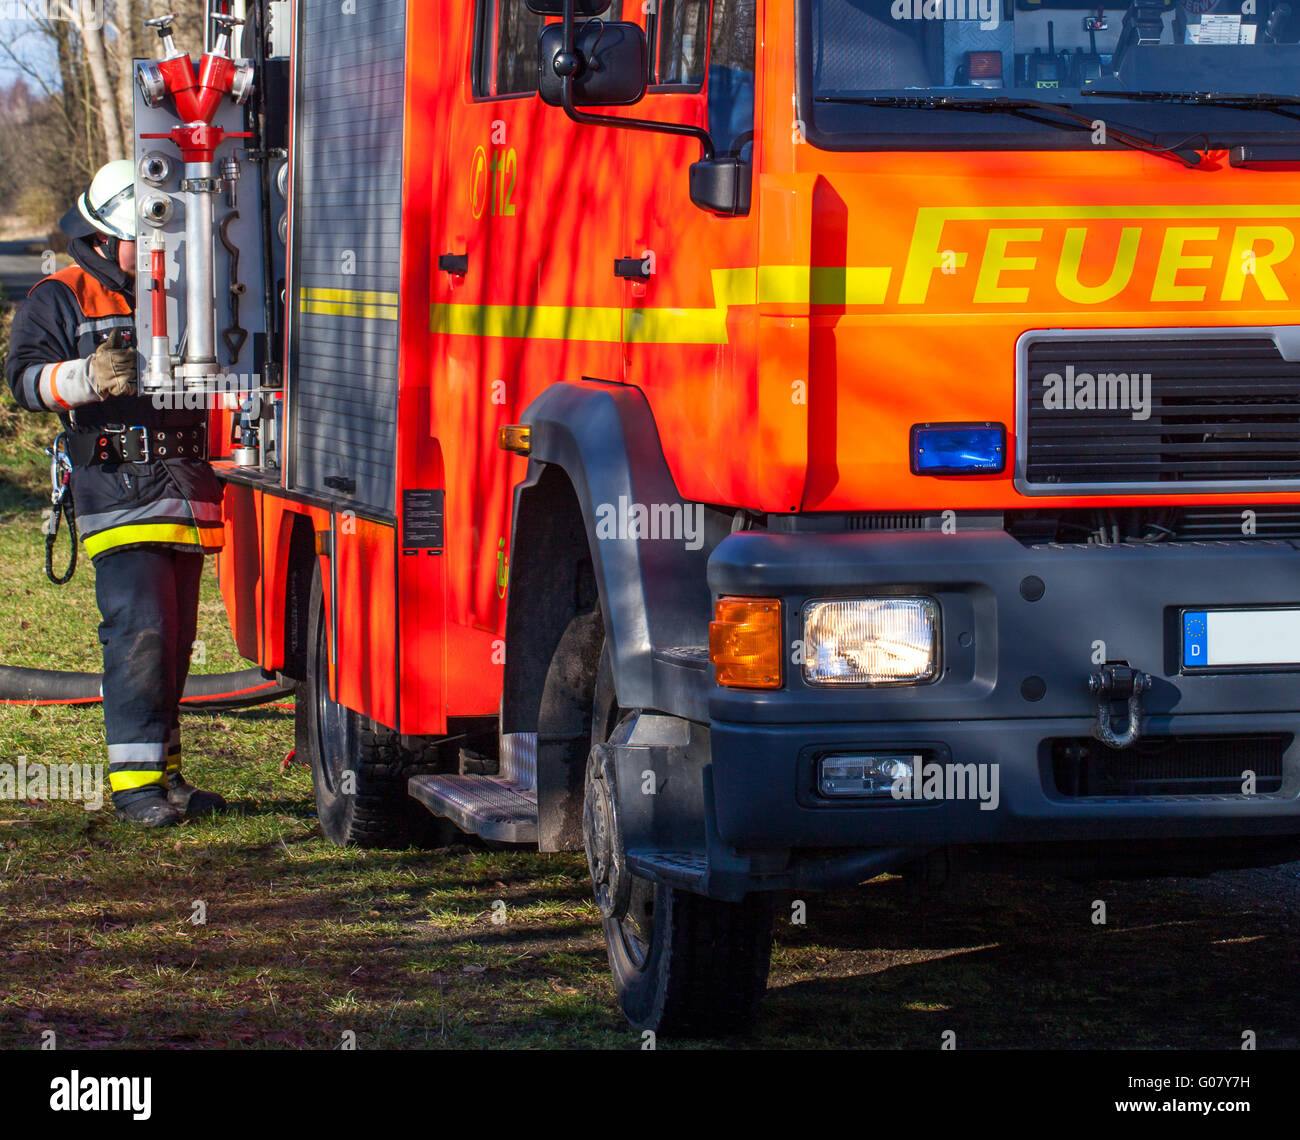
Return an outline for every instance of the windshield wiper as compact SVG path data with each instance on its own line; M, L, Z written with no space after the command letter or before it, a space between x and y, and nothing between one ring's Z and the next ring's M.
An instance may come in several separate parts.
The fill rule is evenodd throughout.
M979 113L1003 113L1063 129L1070 129L1066 123L1039 119L1029 112L1054 114L1089 131L1094 130L1094 120L1071 111L1067 105L1028 99L1000 97L988 98L957 98L946 96L891 96L816 96L814 102L821 102L912 109L965 111ZM1175 161L1188 168L1195 168L1203 162L1201 154L1185 144L1201 135L1194 135L1171 147L1162 147L1155 143L1135 136L1106 124L1106 139L1137 150Z
M1300 96L1281 95L1265 93L1253 94L1223 94L1208 92L1153 91L1121 92L1085 89L1079 94L1089 97L1106 97L1126 101L1159 102L1242 110L1262 110L1275 113L1287 118L1300 119L1300 113L1289 111L1284 108L1300 108Z
M1265 93L1243 94L1229 94L1210 92L1142 90L1136 91L1108 90L1096 88L1085 88L1080 91L1081 96L1107 98L1125 101L1163 102L1254 109L1272 109L1285 106L1300 106L1300 96Z

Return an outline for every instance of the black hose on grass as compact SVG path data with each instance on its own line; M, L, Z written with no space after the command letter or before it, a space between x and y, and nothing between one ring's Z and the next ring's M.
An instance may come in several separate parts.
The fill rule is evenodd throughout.
M0 704L73 705L89 705L101 703L101 674L31 669L0 665ZM275 701L293 693L293 685L266 678L261 669L255 668L231 673L189 676L181 702L181 709L195 711L223 711L250 707Z

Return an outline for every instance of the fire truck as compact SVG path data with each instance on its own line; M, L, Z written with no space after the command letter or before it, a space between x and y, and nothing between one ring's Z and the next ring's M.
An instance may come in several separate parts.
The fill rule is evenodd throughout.
M1300 17L1274 0L924 0L258 0L213 6L214 47L197 65L163 34L163 59L139 63L140 267L155 296L138 314L143 376L158 398L215 400L213 460L227 488L220 584L240 651L266 671L297 680L297 750L311 763L321 829L337 845L421 843L438 821L491 842L586 852L618 1000L634 1025L663 1033L722 1034L752 1025L768 974L775 901L897 873L934 881L953 865L1031 865L1079 874L1154 875L1273 864L1300 855L1300 261Z

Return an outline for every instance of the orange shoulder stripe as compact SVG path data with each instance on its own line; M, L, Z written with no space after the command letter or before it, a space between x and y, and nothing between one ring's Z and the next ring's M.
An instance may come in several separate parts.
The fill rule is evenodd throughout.
M129 303L124 296L109 289L79 266L74 264L47 277L41 281L58 281L71 289L84 316L88 318L96 318L117 315L130 315L132 311Z

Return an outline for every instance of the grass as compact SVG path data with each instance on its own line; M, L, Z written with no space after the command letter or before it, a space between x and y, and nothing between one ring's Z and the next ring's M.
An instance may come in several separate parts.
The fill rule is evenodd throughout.
M351 1033L360 1047L640 1048L641 1038L617 1012L582 855L548 856L462 844L431 853L336 850L320 836L306 770L280 763L294 741L290 709L263 708L231 714L185 714L188 775L231 799L231 813L161 833L140 833L70 802L0 802L0 1048L34 1048L50 1030L61 1048L180 1047L338 1048ZM931 895L891 877L860 890L808 896L806 924L792 925L789 900L780 899L771 985L759 1033L745 1044L782 1048L899 1046L933 1051L950 1029L960 1047L1238 1048L1243 1029L1255 1030L1261 1047L1300 1047L1300 996L1293 979L1299 891L1294 868L1234 875L1232 891L1189 882L1082 885L984 876ZM72 585L59 589L45 581L42 568L43 461L35 445L50 426L30 417L0 424L0 662L74 669L97 669L93 572L87 560ZM0 760L97 761L103 756L99 710L0 705ZM210 576L199 621L207 671L240 668ZM1092 900L1107 900L1109 924L1092 924Z

